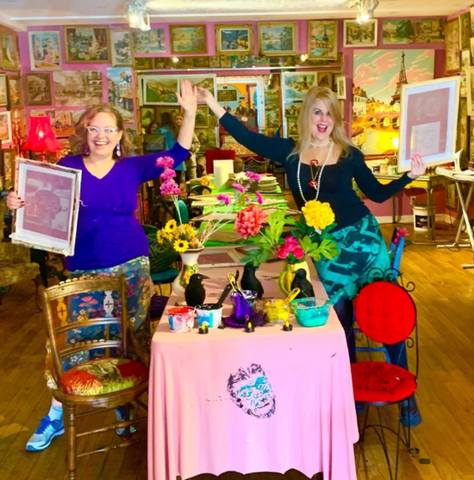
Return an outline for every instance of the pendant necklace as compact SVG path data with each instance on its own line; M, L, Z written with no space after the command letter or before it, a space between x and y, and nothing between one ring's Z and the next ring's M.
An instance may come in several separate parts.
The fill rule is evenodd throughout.
M318 172L317 172L315 177L309 183L316 191L315 200L318 200L320 188L320 184L323 171L326 164L331 154L333 144L331 140L329 140L330 146L328 152L324 161L320 167ZM304 196L301 185L300 176L301 164L301 160L298 161L297 178L297 182L300 194L302 198L305 203L308 202ZM312 164L310 166L312 169ZM317 159L316 162L317 164ZM311 173L312 175L312 170Z

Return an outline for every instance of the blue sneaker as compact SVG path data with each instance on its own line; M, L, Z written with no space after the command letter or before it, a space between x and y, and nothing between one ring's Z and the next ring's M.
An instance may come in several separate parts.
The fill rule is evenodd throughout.
M54 438L58 436L63 435L65 431L63 421L62 419L52 421L48 415L40 420L40 425L38 428L29 440L26 447L26 450L31 451L41 451L47 448L51 443Z

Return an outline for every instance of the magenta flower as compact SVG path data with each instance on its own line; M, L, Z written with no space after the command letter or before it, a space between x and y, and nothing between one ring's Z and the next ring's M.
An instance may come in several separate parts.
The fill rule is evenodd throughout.
M258 192L256 192L256 199L259 204L263 204L263 199L262 195Z
M278 257L281 259L286 259L288 256L290 252L283 243L282 245L280 245L276 252Z
M231 199L228 195L224 194L218 194L216 198L221 202L223 202L223 204L227 206L231 203Z
M299 246L295 248L292 253L296 258L296 259L301 260L305 255L305 251Z
M165 168L165 169L161 175L160 176L161 179L164 180L170 180L176 177L176 173L173 169L169 168Z
M248 172L245 172L245 176L250 179L250 181L260 182L261 178L262 177L258 174L250 171L246 171Z
M243 193L245 192L245 188L241 185L237 183L234 183L232 186L235 190L241 193Z
M166 157L159 157L156 161L156 166L165 168L169 168L173 167L174 163L174 159L168 156L164 156Z
M160 193L163 195L179 195L180 193L180 189L176 182L173 180L165 180L160 187Z

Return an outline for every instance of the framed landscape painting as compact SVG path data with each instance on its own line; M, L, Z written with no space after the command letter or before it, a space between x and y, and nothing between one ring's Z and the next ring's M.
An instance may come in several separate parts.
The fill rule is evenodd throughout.
M66 58L66 62L71 63L111 63L109 35L109 31L108 27L74 26L64 26L64 35Z
M153 68L153 58L151 57L135 57L134 60L134 68L137 70L152 70Z
M20 68L20 61L18 47L17 35L14 31L0 28L0 45L1 49L0 56L0 68L10 71L18 71Z
M118 29L110 31L111 51L111 61L113 66L132 66L132 47L131 43L132 35L131 31L126 29Z
M370 20L364 24L360 24L354 20L344 20L344 47L362 47L377 46L378 24L377 20Z
M60 35L60 31L34 31L32 32L28 32L29 43L30 63L31 70L61 70L61 56Z
M178 78L166 76L157 76L151 75L142 77L143 105L178 105L176 94L179 90L179 83Z
M298 27L297 22L274 22L270 23L258 23L258 33L259 55L273 56L294 55L298 54Z
M30 73L25 75L26 81L26 105L52 105L51 80L50 73Z
M451 73L457 72L461 70L460 39L460 24L457 18L447 22L446 26L445 39L446 63L446 72Z
M0 114L0 146L2 143L8 143L12 142L12 135L11 114L9 111L2 111Z
M134 53L142 54L155 53L164 53L166 49L165 34L165 30L162 28L154 28L147 31L133 32L133 49Z
M251 24L242 24L238 25L232 24L228 24L224 25L215 25L216 54L220 55L253 54L253 32L254 26Z
M392 44L409 44L414 43L414 26L412 20L383 20L383 45Z
M21 77L17 76L8 76L8 103L10 108L19 108L23 107L23 97L21 81Z
M301 100L301 102L309 89L317 83L317 74L314 72L283 72L281 75L281 80L282 84L281 86L283 102Z
M102 81L102 72L91 70L76 70L72 71L53 72L54 96L56 106L87 106L100 104L103 100Z
M8 102L7 81L7 77L6 75L0 74L0 107L2 107L7 106Z
M427 19L414 20L415 26L415 43L429 43L444 42L445 38L445 28L446 22L444 18L431 18Z
M337 60L337 46L338 22L334 20L335 21L308 21L308 58L313 59L313 58L332 59Z
M171 54L207 54L207 46L206 25L170 25L171 47Z

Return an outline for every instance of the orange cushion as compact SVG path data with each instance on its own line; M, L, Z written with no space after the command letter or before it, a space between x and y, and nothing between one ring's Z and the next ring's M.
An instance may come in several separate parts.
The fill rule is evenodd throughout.
M143 365L133 360L121 358L102 358L89 361L74 367L67 371L61 378L60 383L62 390L66 393L71 395L86 396L98 395L110 393L130 388L146 380L148 376L148 371Z
M351 365L354 394L355 401L373 403L394 403L407 398L415 392L416 388L416 378L412 373L405 369L396 365L383 362L358 362Z

